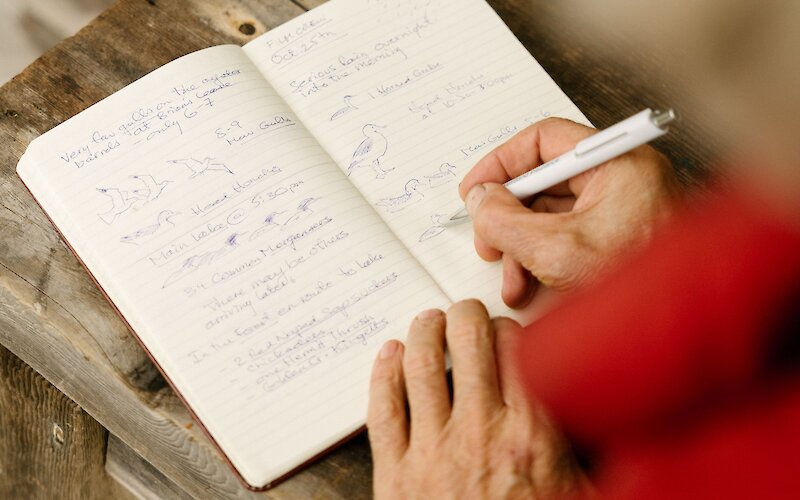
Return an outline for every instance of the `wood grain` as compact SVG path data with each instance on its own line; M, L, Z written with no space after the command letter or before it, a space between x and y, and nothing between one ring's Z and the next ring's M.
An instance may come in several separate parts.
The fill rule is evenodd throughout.
M15 175L15 164L29 142L40 134L152 70L185 53L220 43L243 43L323 1L319 0L121 0L73 38L60 43L0 90L0 178L0 342L33 367L170 480L194 496L206 498L304 497L365 498L370 495L371 464L366 437L361 436L265 495L257 495L245 490L191 420L188 414L44 217ZM490 0L496 10L547 71L597 126L606 126L648 105L679 105L681 98L648 78L647 70L634 75L623 67L656 65L633 47L612 65L591 45L578 40L569 12L543 0ZM701 142L702 133L689 117L660 146L673 159L687 185L701 184L710 148Z
M9 351L0 346L0 498L68 498L95 499L116 498L122 500L134 498L103 470L107 431L72 401Z
M110 434L108 438L105 466L106 472L118 482L123 485L138 498L144 500L188 500L193 498L179 486L173 482L114 435Z
M0 152L0 298L0 342L23 359L154 466L191 495L207 498L259 497L243 487L197 427L118 318L63 243L15 175L15 165L28 143L35 137L152 70L181 55L212 45L244 42L303 12L302 8L286 0L205 2L122 0L78 34L55 47L0 90L0 139L6 147ZM282 498L320 494L332 498L356 498L369 496L370 459L363 439L340 449L325 461L313 465L265 497Z

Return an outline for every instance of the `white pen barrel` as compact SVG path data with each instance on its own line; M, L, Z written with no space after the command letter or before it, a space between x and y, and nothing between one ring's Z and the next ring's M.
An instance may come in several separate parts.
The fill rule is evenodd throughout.
M668 132L654 123L652 110L647 109L578 143L575 149L540 166L505 184L506 188L518 198L524 198L545 190L585 171L621 155Z

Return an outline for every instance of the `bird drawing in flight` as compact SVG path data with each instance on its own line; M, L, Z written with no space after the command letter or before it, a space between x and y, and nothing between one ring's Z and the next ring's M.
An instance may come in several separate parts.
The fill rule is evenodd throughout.
M354 153L347 171L347 175L350 176L356 168L370 166L375 172L376 178L381 179L385 178L387 173L393 169L387 169L382 168L380 162L382 157L386 154L388 147L388 143L387 138L378 130L386 127L379 126L372 124L368 124L363 127L362 132L365 138L356 149Z
M376 205L382 207L389 213L397 212L404 209L409 205L417 202L424 198L424 195L418 190L423 184L417 179L410 179L405 185L403 194L395 197L381 199Z
M158 183L152 175L131 175L130 178L135 179L144 184L144 189L140 189L133 192L141 197L142 195L145 202L149 202L158 198L166 187L166 186L173 181L166 180Z
M183 165L191 171L190 179L203 174L208 171L217 171L226 172L232 175L234 174L224 163L220 162L213 158L206 157L202 160L198 160L193 158L188 159L170 160L167 162L174 164Z
M97 214L101 220L107 224L112 224L117 217L126 211L138 201L137 198L129 196L129 193L125 191L121 191L117 188L97 188L97 191L107 196L111 199L112 205L110 209L105 212Z

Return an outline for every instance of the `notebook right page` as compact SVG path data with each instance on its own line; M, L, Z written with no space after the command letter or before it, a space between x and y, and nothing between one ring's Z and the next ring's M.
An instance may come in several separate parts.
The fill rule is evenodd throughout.
M502 278L500 265L485 263L475 254L471 224L445 229L441 223L462 204L456 191L461 178L486 153L532 123L549 116L559 116L589 124L585 117L532 57L484 0L334 0L264 35L245 46L245 51L399 238L453 301L473 296L482 299L493 314L515 315L504 306L500 296Z

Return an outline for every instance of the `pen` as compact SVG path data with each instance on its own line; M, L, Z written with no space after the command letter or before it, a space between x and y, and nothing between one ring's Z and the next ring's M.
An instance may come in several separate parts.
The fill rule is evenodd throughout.
M667 125L676 119L676 114L672 109L662 112L652 110L648 108L618 123L579 142L574 149L503 184L517 199L523 199L547 189L629 151L667 133ZM452 226L467 222L471 219L465 207L453 214L443 225Z

